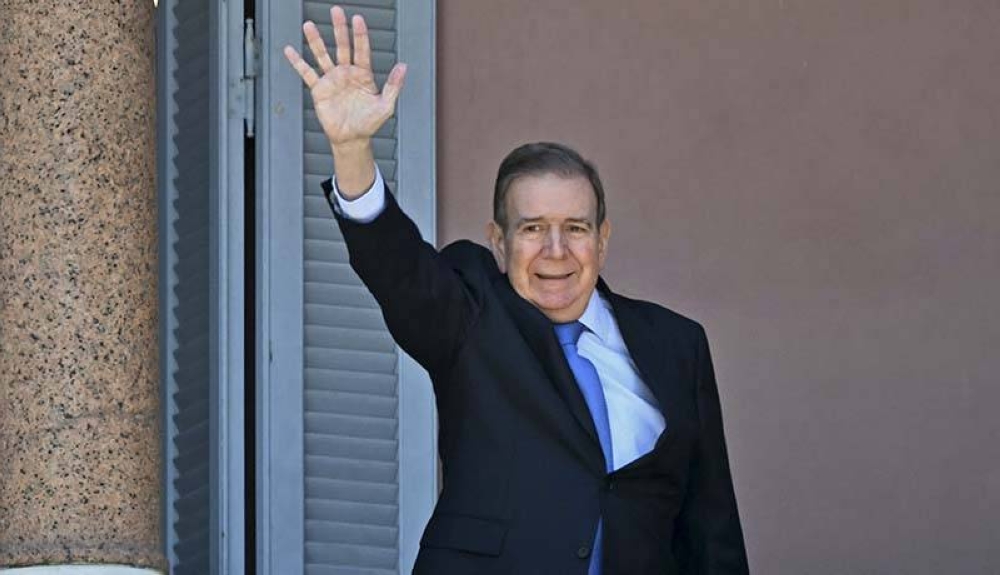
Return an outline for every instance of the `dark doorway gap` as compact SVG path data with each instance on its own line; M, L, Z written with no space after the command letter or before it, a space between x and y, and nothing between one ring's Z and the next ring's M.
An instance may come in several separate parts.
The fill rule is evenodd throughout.
M254 139L249 137L245 139L244 159L246 189L244 221L248 224L245 227L244 296L244 372L245 376L244 391L244 477L245 486L244 499L245 536L244 541L246 575L255 575L256 571L256 429L256 356L257 352L256 337L256 286L255 267L256 255L255 220Z
M257 285L256 268L257 240L256 233L256 155L255 137L249 136L244 139L244 257L244 430L244 506L245 512L244 555L245 575L256 575L257 543L256 529L257 511L256 467L257 442L256 425L256 371L258 348L256 339L256 289ZM255 19L255 0L244 0L244 19Z

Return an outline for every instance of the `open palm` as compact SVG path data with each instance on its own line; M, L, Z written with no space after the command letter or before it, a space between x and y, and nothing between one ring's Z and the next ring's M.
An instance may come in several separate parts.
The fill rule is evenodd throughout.
M331 144L335 146L368 141L393 113L405 74L405 64L397 64L392 70L381 93L376 85L371 67L371 47L366 24L361 16L355 16L352 23L354 51L353 64L351 56L351 42L345 13L338 5L331 9L336 49L336 65L331 58L316 26L311 20L304 23L303 30L310 49L322 73L318 74L292 46L285 46L284 54L311 92L318 119Z

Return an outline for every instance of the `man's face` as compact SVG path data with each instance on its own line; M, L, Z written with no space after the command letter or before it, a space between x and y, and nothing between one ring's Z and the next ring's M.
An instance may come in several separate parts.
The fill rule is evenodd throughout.
M550 174L520 176L510 186L506 199L507 229L502 229L495 221L489 224L488 233L493 253L501 270L507 273L511 285L520 296L533 304L555 323L565 323L579 319L586 307L604 263L611 224L606 219L599 227L596 222L597 202L591 185L585 177L566 177Z

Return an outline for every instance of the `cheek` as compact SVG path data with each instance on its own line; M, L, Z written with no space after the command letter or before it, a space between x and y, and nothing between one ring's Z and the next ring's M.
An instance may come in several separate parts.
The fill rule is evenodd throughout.
M529 275L534 258L531 250L521 246L511 246L507 252L508 256L507 259L508 274L513 274L523 276Z
M509 281L515 285L522 282L522 279L525 275L522 265L516 253L511 251L507 251L504 263L501 267L501 271L507 274Z
M581 268L587 271L599 271L603 262L603 252L598 245L588 244L575 251L576 259L580 264Z

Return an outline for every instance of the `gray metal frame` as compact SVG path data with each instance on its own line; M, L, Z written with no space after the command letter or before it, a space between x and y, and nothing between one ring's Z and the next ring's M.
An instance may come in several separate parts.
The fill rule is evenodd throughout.
M281 50L286 43L301 47L301 5L297 2L282 3L259 0L257 7L261 62L258 102L260 107L257 153L258 208L256 237L260 239L256 269L258 281L256 309L258 342L257 358L257 570L262 575L303 574L304 564L304 417L277 419L272 414L303 413L303 227L302 216L303 132L301 80L287 64Z
M238 575L244 573L244 495L243 462L244 437L243 270L244 197L242 119L231 117L227 110L240 108L242 91L228 88L238 84L242 69L242 6L235 3L211 3L211 28L215 41L210 44L210 77L216 80L210 88L210 173L212 185L210 201L210 361L211 365L209 435L211 439L210 468L210 562L212 574ZM170 247L175 239L172 224L178 215L171 201L170 187L177 174L171 162L174 132L171 120L177 108L168 91L173 64L174 39L169 32L174 21L173 2L164 0L157 10L157 47L158 101L157 106L159 265L160 286L169 286L176 260ZM170 566L177 563L173 525L176 519L172 503L176 496L173 465L175 428L171 411L164 410L163 426L163 542ZM160 323L161 404L169 409L176 387L170 375L175 369L174 355L177 345L174 337L175 319L172 311L177 302L171 289L160 287Z
M434 0L400 0L398 4L398 59L408 64L407 80L397 109L398 165L397 170L398 198L402 207L416 222L424 238L431 242L436 242L436 199L435 64L436 10ZM438 490L436 413L433 393L427 373L411 357L399 350L399 483L408 487L399 491L399 565L401 573L411 573L423 529L437 499Z
M213 46L217 51L211 62L214 84L210 97L213 112L210 130L212 146L211 179L215 188L210 209L212 262L210 275L211 405L210 429L213 440L211 463L216 466L213 476L212 563L213 574L240 575L244 573L245 522L244 439L244 240L245 236L244 207L244 128L242 116L230 112L243 109L244 91L240 88L243 69L243 5L237 2L212 3L210 30L214 31L216 40Z

